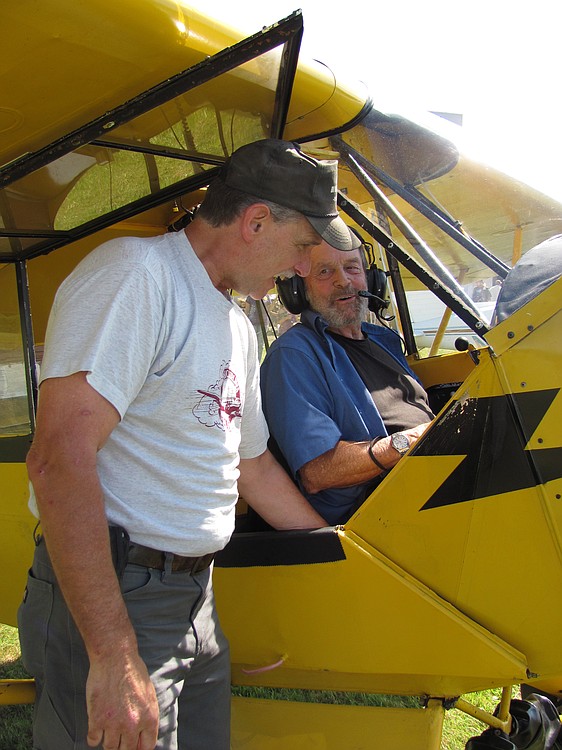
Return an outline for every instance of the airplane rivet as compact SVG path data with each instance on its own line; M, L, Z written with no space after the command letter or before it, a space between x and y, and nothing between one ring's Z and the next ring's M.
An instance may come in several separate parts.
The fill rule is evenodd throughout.
M527 328L527 330L531 332L532 331L534 330L534 326L532 325L528 325Z
M510 340L511 339L515 337L515 333L513 331L509 331L507 334L507 336Z
M521 382L521 387L523 387L523 388L527 386L527 383L525 382Z
M544 442L542 438L538 438L538 443L541 444Z
M561 495L560 494L556 494L556 499L560 499L561 497Z

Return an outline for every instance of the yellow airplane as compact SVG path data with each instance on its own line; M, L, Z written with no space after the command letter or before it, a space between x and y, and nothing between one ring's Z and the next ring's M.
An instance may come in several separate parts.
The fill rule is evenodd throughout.
M298 56L304 23L300 11L247 38L186 5L170 0L92 0L85 5L62 0L56 4L11 3L3 9L3 46L0 62L0 377L0 564L6 573L0 583L0 621L13 625L32 554L34 520L27 508L28 487L24 461L33 436L38 372L48 314L58 285L84 255L110 237L181 229L228 154L243 144L268 136L297 140L315 157L339 159L340 211L373 242L375 260L388 276L397 320L411 363L440 412L428 432L345 525L307 533L237 532L215 564L215 588L222 622L231 642L234 685L420 696L420 708L381 708L241 697L233 698L233 748L435 750L440 748L444 711L453 707L478 716L490 730L467 747L550 748L559 723L537 699L510 703L511 687L525 682L556 696L562 689L562 655L557 639L561 630L562 420L562 280L553 277L535 286L525 261L529 250L562 231L562 205L528 187L462 156L452 142L411 120L377 108L377 96ZM494 276L516 291L527 278L531 288L500 322L489 323L465 291L466 286ZM408 306L408 293L426 289L447 306L428 357L420 355ZM456 315L480 343L464 342L464 351L443 353L440 344L450 315ZM465 694L494 687L505 688L497 716L480 713ZM32 682L2 681L0 703L33 701ZM520 733L523 725L537 728L531 738Z

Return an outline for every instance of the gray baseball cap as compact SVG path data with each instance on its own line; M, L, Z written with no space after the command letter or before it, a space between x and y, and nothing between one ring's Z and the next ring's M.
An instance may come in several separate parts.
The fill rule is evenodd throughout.
M302 213L325 241L337 249L346 251L360 248L360 242L349 230L337 211L337 162L320 160L304 154L297 143L274 139L265 139L248 144L237 149L225 163L222 169L221 178L228 186Z

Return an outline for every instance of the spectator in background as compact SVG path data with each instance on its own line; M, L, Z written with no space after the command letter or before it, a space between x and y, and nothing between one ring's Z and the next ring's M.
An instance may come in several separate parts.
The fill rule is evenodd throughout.
M496 277L492 286L490 289L490 296L492 301L496 301L502 287L502 278Z
M480 278L476 283L473 291L472 298L475 303L487 302L491 300L490 290L486 287L484 281Z

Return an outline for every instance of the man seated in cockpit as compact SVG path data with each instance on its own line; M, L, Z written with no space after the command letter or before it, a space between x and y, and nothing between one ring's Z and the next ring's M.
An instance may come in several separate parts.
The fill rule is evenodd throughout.
M433 417L425 391L406 362L398 335L385 326L364 323L369 298L357 294L369 290L371 269L366 270L364 246L343 253L324 241L313 250L311 272L306 278L293 278L279 283L297 285L296 298L303 309L300 324L295 325L273 343L262 365L261 380L263 406L271 436L299 487L316 510L332 525L345 522L387 473L424 433Z

